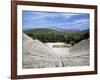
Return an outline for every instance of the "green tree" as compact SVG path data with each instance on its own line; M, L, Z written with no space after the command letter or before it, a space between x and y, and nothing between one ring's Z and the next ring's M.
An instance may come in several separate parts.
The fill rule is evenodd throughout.
M87 32L83 34L83 39L88 39L89 37L89 33Z
M70 43L73 47L75 45L75 41L71 41Z

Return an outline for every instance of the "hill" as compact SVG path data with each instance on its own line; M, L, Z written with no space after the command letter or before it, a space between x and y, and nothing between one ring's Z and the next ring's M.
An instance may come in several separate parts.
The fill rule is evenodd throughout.
M59 31L51 29L43 28L36 28L38 29L33 29L24 31L24 33L31 33L40 34L44 34L57 33L61 33Z
M77 43L86 38L87 40L89 37L89 29L80 31L81 30L75 30L67 29L63 30L59 28L51 27L51 29L49 28L40 28L27 30L23 31L23 32L29 36L34 39L37 39L43 42L62 42L71 43L73 41L75 43Z
M52 27L48 27L48 29L57 30L55 31L64 32L79 32L81 30L75 29L67 29L55 27L51 26Z

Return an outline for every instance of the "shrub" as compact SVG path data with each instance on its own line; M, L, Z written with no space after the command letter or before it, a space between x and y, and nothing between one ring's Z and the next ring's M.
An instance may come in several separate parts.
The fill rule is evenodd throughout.
M83 34L83 39L88 39L89 37L89 33L87 32Z
M75 41L71 41L70 43L73 47L75 45Z

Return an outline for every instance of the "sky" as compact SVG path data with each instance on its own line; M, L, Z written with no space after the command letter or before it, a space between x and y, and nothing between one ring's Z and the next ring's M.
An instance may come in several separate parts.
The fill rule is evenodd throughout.
M69 12L71 13L67 12L44 12L40 11L42 12L36 11L31 11L23 10L22 15L22 20L23 30L37 28L42 28L55 27L65 29L75 29L82 30L89 29L89 24L90 26L89 22L90 16L88 13L73 13Z

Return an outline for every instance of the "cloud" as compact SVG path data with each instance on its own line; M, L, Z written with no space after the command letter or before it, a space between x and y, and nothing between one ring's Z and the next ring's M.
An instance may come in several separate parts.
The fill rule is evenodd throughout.
M67 13L61 13L60 15L65 18L68 19L74 16L77 16L81 14L69 13L65 14Z
M34 17L34 21L35 20L41 19L50 18L63 17L63 18L68 19L74 16L80 16L81 14L76 13L78 14L72 13L67 13L63 12L65 13L59 12L61 13L53 12L33 12Z
M68 23L64 22L56 24L52 24L54 25L60 27L58 28L69 29L80 29L81 30L90 28L89 27L89 19L77 19L72 22L66 22Z
M24 11L23 14L23 27L25 28L30 27L28 28L32 27L30 28L44 27L53 26L63 28L70 28L74 29L77 28L81 29L85 27L85 28L88 27L89 27L89 15L88 14L76 13L67 13L63 12L65 13L61 12L62 13L54 12L40 12L28 11Z

